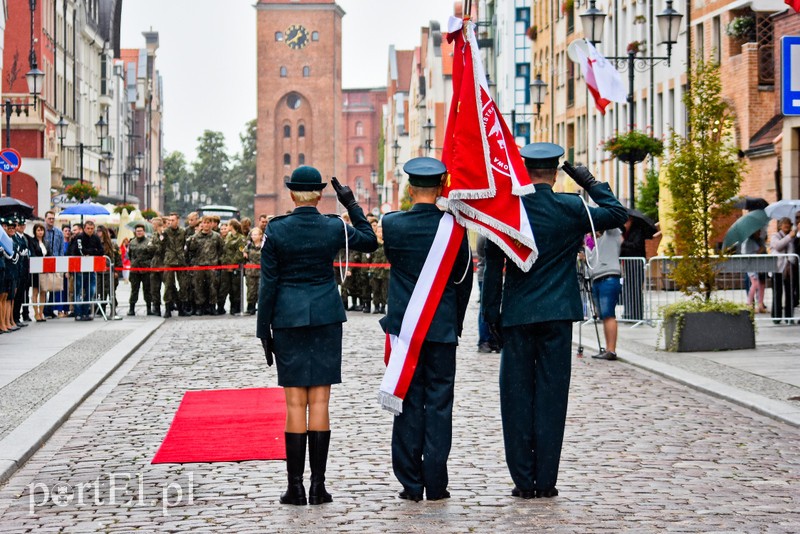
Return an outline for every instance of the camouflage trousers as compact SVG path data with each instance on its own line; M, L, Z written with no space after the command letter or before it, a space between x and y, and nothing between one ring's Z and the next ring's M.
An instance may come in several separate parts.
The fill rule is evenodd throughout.
M162 280L165 289L164 294L164 303L171 303L186 302L189 297L189 273L186 271L166 271L162 273L163 275Z
M229 270L220 271L220 285L219 292L217 296L217 302L218 308L224 308L227 297L230 299L231 307L230 311L233 313L241 311L241 280L240 275L241 271L239 269Z
M214 306L217 300L217 296L215 284L216 271L208 270L194 272L193 279L195 303L198 308L205 306Z

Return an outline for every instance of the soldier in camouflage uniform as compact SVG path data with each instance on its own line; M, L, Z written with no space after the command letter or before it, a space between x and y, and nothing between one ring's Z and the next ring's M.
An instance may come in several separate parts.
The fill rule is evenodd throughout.
M220 272L220 290L217 300L217 313L224 314L226 297L230 299L230 314L235 315L241 312L241 276L242 272L240 268L226 269ZM226 265L244 265L244 254L246 238L241 232L241 225L236 219L232 219L227 222L228 232L225 238L221 264Z
M159 244L164 266L169 268L186 266L185 249L186 238L184 229L179 227L179 217L177 213L170 213L166 229L162 233L159 239ZM162 279L165 287L164 299L165 305L164 318L170 318L172 311L177 310L180 316L184 316L188 314L183 310L182 303L188 299L188 288L185 275L186 271L178 271L168 270L163 273ZM180 287L179 293L178 283Z
M212 314L217 314L224 313L224 309L222 312L217 311L216 300L217 296L220 292L221 275L219 270L213 271L213 276L212 278L214 286L214 291L215 299L212 303ZM221 231L221 218L217 215L212 215L211 230L222 238L223 245L225 236Z
M351 250L348 257L348 263L349 267L342 288L342 293L345 297L350 297L352 304L346 310L353 311L363 311L364 298L363 295L365 282L367 279L366 272L360 267L353 266L362 262L362 253L360 252Z
M150 267L152 259L152 253L148 248L148 240L145 234L145 228L143 224L136 224L134 238L129 242L127 251L132 269ZM129 277L131 285L131 293L129 301L129 316L135 316L135 306L138 300L139 292L141 286L143 295L146 304L147 314L151 315L150 273L146 272L141 272L132 270Z
M388 289L390 272L388 267L376 267L369 268L371 290L374 307L373 314L385 314L388 295ZM371 260L372 264L388 264L383 247L382 227L376 221L371 224L377 236L379 245L375 252L372 253Z
M183 303L183 307L186 315L194 315L194 300L192 296L194 293L194 271L185 271L185 278L187 289L186 293L187 297ZM187 242L199 229L199 217L197 212L190 212L185 219L186 225L185 230ZM185 265L192 265L190 254L187 246L184 247L185 257Z
M256 303L258 299L258 294L260 279L260 262L263 234L259 227L254 227L250 233L250 238L245 248L246 265L251 266L258 266L258 268L247 268L245 271L247 286L247 311L248 315L254 315L256 311Z
M187 242L187 247L194 266L216 266L220 264L220 260L223 250L222 238L212 230L213 218L209 216L204 216L200 225L200 231L194 234ZM216 271L210 270L195 271L195 315L214 315L217 297L214 281Z
M163 228L163 219L159 217L155 217L150 221L153 226L153 232L148 245L148 250L152 256L150 267L156 269L160 269L164 267L160 243L161 235ZM152 307L148 315L160 316L161 292L162 277L163 273L159 270L150 273L150 290Z

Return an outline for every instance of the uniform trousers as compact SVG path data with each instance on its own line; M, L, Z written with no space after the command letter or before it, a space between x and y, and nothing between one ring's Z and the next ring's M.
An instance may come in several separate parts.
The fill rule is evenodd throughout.
M373 304L376 305L383 305L387 304L388 298L388 278L370 278L370 282Z
M259 270L253 270L248 269L246 273L247 291L247 302L248 306L253 306L257 303L260 281L260 274ZM251 275L251 271L255 272Z
M554 489L557 479L567 408L571 366L572 321L550 321L503 328L504 344L501 355L500 374L500 397L506 460L513 482L521 491Z
M131 293L129 302L131 306L135 306L138 300L140 288L141 286L144 300L149 305L151 301L150 286L150 273L144 272L130 272Z
M232 270L231 269L219 271L220 283L217 298L218 309L224 308L226 300L229 296L231 304L231 313L241 311L241 289L240 270L236 269Z
M164 285L164 302L174 304L188 300L189 291L187 279L188 271L164 271L162 281Z
M194 277L195 303L198 308L205 306L214 306L217 299L216 290L214 282L216 277L216 271L210 270L202 270L194 272Z
M456 365L456 343L440 343L425 341L423 345L416 369L403 403L403 412L394 419L392 439L392 461L394 474L408 493L421 496L424 488L429 498L441 498L448 485L447 462L452 442L452 414Z
M153 305L157 308L159 308L161 304L161 289L163 272L156 271L150 273L150 299Z

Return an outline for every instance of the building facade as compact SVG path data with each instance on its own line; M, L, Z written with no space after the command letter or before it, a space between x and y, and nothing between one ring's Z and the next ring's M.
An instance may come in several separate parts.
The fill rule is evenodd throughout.
M379 212L382 197L380 169L382 142L382 120L383 110L386 104L386 88L375 88L371 89L343 89L342 121L346 146L346 181L354 191L357 199L365 211Z
M346 176L346 144L343 137L341 46L341 25L344 12L333 0L260 0L257 4L257 70L258 74L256 191L255 214L282 214L294 207L284 184L296 167L305 164L318 168L326 181L332 176ZM335 193L331 187L326 187L319 207L322 212L338 212Z

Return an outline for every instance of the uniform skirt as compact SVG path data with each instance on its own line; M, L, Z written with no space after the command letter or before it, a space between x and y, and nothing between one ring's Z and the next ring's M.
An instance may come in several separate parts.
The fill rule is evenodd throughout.
M341 375L342 323L334 323L326 325L291 328L273 328L274 349L279 385L283 387L308 387L341 383Z

